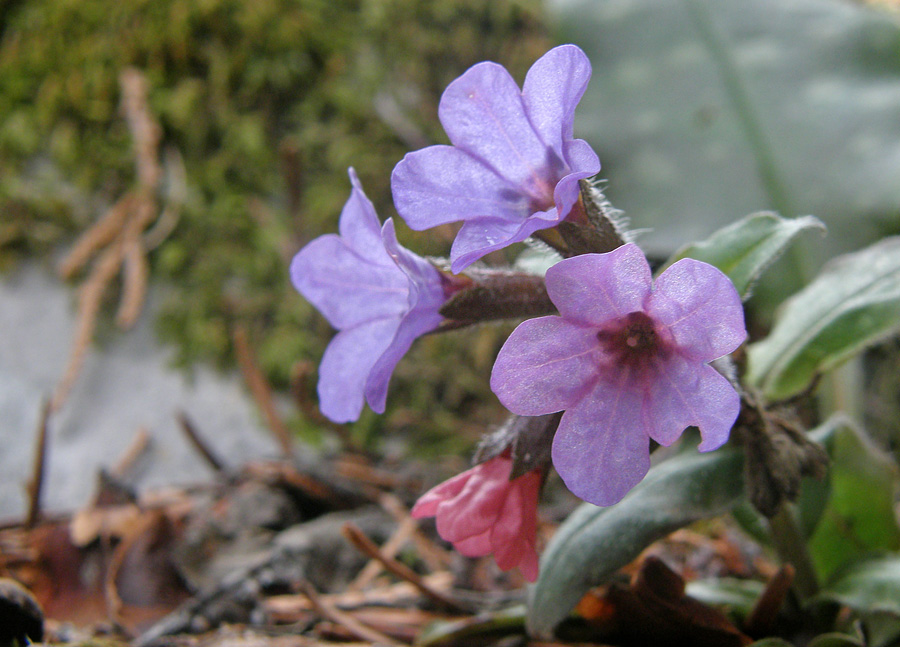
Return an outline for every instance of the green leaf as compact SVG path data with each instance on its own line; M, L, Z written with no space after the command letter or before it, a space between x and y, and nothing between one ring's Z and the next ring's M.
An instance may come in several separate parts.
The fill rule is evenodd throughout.
M762 273L777 259L800 232L812 229L825 231L823 223L811 215L787 220L769 211L750 215L716 232L708 239L685 246L670 259L667 265L683 258L691 258L703 261L716 267L729 277L744 301L749 298L753 286Z
M865 348L897 332L900 328L900 237L891 237L860 251L840 257L829 263L814 281L784 304L770 335L749 347L746 381L760 388L771 399L785 398L800 392L810 384L817 375L839 364Z
M827 0L551 0L548 9L557 24L559 40L581 46L593 62L593 75L575 121L578 135L587 139L600 156L611 202L631 216L633 226L654 230L641 239L647 250L667 256L687 241L695 240L745 214L768 208L787 216L816 213L829 227L834 254L865 245L880 235L876 217L896 223L900 192L900 140L896 137L900 98L900 26L894 16L849 2Z
M765 585L760 581L727 577L720 577L701 580L697 580L687 583L685 592L692 598L709 605L726 609L730 617L740 622L744 620L752 611L764 590Z
M615 506L603 508L586 503L577 508L559 528L542 556L539 579L529 592L528 629L532 635L548 638L559 623L565 618L587 590L603 582L614 572L631 561L649 544L694 521L724 513L736 504L743 494L743 455L737 449L725 449L709 454L699 454L693 451L683 452L653 467L645 478Z
M770 637L752 643L747 647L793 647L795 646L783 639L775 637Z
M826 579L843 567L869 554L882 553L900 548L900 533L893 507L895 494L900 483L900 471L892 459L874 446L863 433L849 424L843 424L825 439L823 443L832 460L829 476L831 494L808 545L812 559L821 578Z
M864 643L858 638L847 634L837 633L827 633L818 636L809 642L807 647L866 647Z
M849 567L837 575L830 585L817 596L816 600L834 602L862 613L882 612L900 616L900 556L893 555L864 561Z
M492 642L500 637L512 634L520 634L524 631L525 621L525 605L520 605L493 612L483 613L460 620L444 622L440 621L428 625L425 629L417 638L415 644L419 647L440 647L444 645L477 644L484 642Z

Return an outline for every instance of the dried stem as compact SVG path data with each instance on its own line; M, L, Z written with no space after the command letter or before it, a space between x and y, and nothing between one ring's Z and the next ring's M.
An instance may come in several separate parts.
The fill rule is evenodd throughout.
M51 400L51 409L56 412L65 401L80 372L83 362L92 339L105 288L115 275L120 266L122 258L122 245L116 244L106 250L95 265L89 277L82 285L79 292L77 323L68 362Z
M129 471L148 448L150 441L150 435L145 427L140 427L132 441L110 470L110 473L117 478L121 478Z
M423 582L422 578L408 567L397 560L383 554L377 545L356 526L349 522L343 525L342 531L344 535L352 545L369 558L376 560L387 570L396 576L412 584L426 596L447 608L459 611L468 611L456 601L440 592L433 589Z
M52 412L51 401L47 400L42 407L37 430L37 439L31 479L28 486L29 505L24 527L29 530L35 526L40 516L41 508L41 500L46 462L46 456L48 440L49 420Z
M770 635L774 628L775 622L795 578L795 568L790 564L784 564L769 581L744 623L744 630L748 635L760 637Z
M360 622L351 615L340 610L320 596L310 582L303 580L299 586L317 612L325 618L342 626L358 638L377 644L383 644L398 647L406 645Z
M236 326L233 332L233 339L238 362L243 376L254 400L263 414L269 428L275 435L285 458L290 458L294 456L293 438L277 411L271 387L257 364L245 330L242 326Z
M195 427L184 411L178 413L178 421L184 433L191 443L198 451L205 460L216 472L220 472L224 470L224 464L200 436Z

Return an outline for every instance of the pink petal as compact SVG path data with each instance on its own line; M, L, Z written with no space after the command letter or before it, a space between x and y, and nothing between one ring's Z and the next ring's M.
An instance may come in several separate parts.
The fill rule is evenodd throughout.
M614 318L621 317L632 312L643 310L644 301L650 293L652 277L648 263L639 248L633 244L627 244L605 254L586 254L562 260L546 272L546 284L549 296L563 317L572 322L590 326L599 326Z
M740 298L731 281L718 269L708 264L691 259L683 259L673 264L659 276L647 305L647 313L657 321L668 327L682 353L700 361L710 361L726 355L736 349L746 338L743 309Z
M536 550L532 550L523 553L517 565L525 579L530 582L534 582L537 580L539 573L539 559Z
M524 563L530 566L533 561L535 577L537 564L536 542L537 520L537 503L541 481L541 477L539 471L531 471L510 483L510 487L501 516L491 533L491 542L494 548L494 556L499 568L505 571ZM528 575L523 568L523 574Z
M643 395L632 385L627 368L606 381L599 382L587 396L563 415L552 444L552 458L554 466L566 485L577 496L595 505L606 506L615 504L644 477L649 468L649 441L646 428L648 423L644 410Z
M472 470L468 470L432 488L417 500L410 513L413 518L423 518L433 516L436 514L439 504L444 501L455 498L463 489L466 483L472 475Z
M453 542L454 547L460 554L471 558L482 557L491 554L493 547L490 537L491 532L489 528L481 534Z
M399 319L379 319L339 332L330 342L323 356L319 369L318 392L321 412L332 421L340 423L348 422L358 419L363 406L364 385L371 368L390 342L398 324Z
M544 201L552 190L540 190L541 178L547 177L548 147L537 135L526 113L519 87L503 67L495 63L485 62L473 66L448 86L442 96L439 108L439 117L453 145L467 152L487 165L499 175L518 187L531 187L536 192L531 196L538 202Z
M472 474L460 493L455 497L442 503L438 508L436 523L439 535L446 540L455 543L487 531L494 525L500 514L508 485L508 479L511 468L511 461L492 460L481 464L470 470Z
M520 415L535 416L556 412L570 407L580 400L591 386L596 375L600 351L595 330L575 325L555 315L526 320L516 328L500 350L491 374L491 388L505 406L511 411Z
M679 437L686 427L695 426L700 428L702 440L699 451L715 450L726 442L740 409L740 397L728 380L710 366L677 355L660 364L658 375L651 388L646 417L650 423L649 436L663 445L669 445Z
M525 106L533 127L545 144L553 149L559 157L563 158L562 145L564 141L572 138L575 109L587 87L591 74L591 66L587 56L575 45L563 45L550 50L533 64L526 77L522 93Z

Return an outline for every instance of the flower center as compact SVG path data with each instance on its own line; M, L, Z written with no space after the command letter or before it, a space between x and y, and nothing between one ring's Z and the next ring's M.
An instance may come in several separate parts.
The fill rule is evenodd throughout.
M657 358L663 358L669 354L670 348L660 333L653 319L644 312L637 311L628 314L612 322L608 326L597 333L597 337L606 354L614 359L615 363L633 368L646 368L654 363Z

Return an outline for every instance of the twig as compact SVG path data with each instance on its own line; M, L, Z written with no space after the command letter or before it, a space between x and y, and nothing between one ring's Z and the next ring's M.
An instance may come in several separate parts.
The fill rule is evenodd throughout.
M140 427L132 441L110 470L111 475L119 478L126 474L133 466L140 456L146 451L150 441L150 436L145 427Z
M326 619L342 626L358 638L377 644L389 645L395 647L405 647L405 643L400 642L360 622L351 615L340 610L322 598L311 584L304 579L300 584L301 591L306 595L317 612Z
M285 458L292 458L294 454L293 440L289 431L282 420L277 411L270 385L257 365L244 328L238 324L233 331L233 339L238 362L243 376L253 398L259 407L265 418L268 426L275 435Z
M93 335L105 288L119 270L122 260L122 245L117 241L106 249L94 266L89 276L82 285L79 291L77 321L69 359L61 379L56 388L51 401L51 409L56 412L65 401L79 374Z
M29 499L29 506L24 528L30 529L35 526L39 518L41 510L41 496L44 478L48 436L49 420L52 410L52 402L48 398L43 405L37 431L37 439L31 479L28 486Z
M408 542L418 527L417 521L408 517L398 525L396 530L378 552L386 558L394 558L402 546ZM346 588L347 591L358 591L364 589L384 568L380 560L372 558Z
M180 425L183 431L191 443L211 467L217 472L221 472L225 467L223 462L216 455L199 435L194 425L187 416L185 412L180 411L177 416Z
M123 285L118 309L116 315L116 324L123 330L130 329L137 321L143 308L147 293L149 270L149 265L140 234L136 227L128 227L125 233L127 237L123 242ZM138 207L143 210L148 210L153 206L145 203Z
M123 110L132 136L138 186L120 198L103 217L83 234L60 266L59 273L67 279L85 265L93 254L103 250L80 289L76 329L68 362L51 401L51 410L56 411L62 406L79 374L94 332L105 289L125 262L124 288L116 321L123 329L132 326L140 314L146 294L148 267L145 250L142 245L142 234L157 214L156 196L162 172L157 159L162 130L151 114L148 106L146 80L138 70L129 67L120 76Z
M122 92L122 106L134 143L135 159L138 182L141 188L151 193L155 191L160 179L161 171L158 162L158 148L162 133L162 129L152 116L149 109L147 84L144 75L136 68L126 68L121 74L119 79Z
M384 568L396 576L412 584L426 596L450 609L467 612L468 610L463 607L456 601L440 592L433 589L423 582L422 578L410 568L395 559L383 555L376 544L355 525L349 522L342 527L342 533L358 550L367 556L381 563Z
M58 270L59 275L65 279L71 278L75 273L85 265L93 254L113 241L121 231L133 206L133 199L129 194L120 199L107 211L105 215L80 236L72 248L60 264Z
M795 570L791 564L784 564L769 581L744 623L744 630L746 634L756 637L769 635L774 627L778 614L794 581Z
M438 545L424 534L409 514L407 507L394 495L386 493L379 498L379 504L401 525L405 525L409 520L416 524L412 539L418 554L432 571L436 571L447 568L452 560L449 553Z

